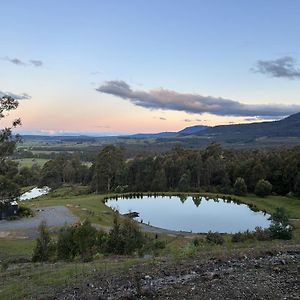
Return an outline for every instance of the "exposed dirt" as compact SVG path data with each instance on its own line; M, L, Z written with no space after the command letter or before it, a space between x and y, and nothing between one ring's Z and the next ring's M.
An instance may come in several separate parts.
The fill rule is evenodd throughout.
M93 275L77 280L76 284L71 285L55 292L55 296L39 299L125 299L254 299L300 299L300 246L294 246L282 251L270 251L255 255L252 250L245 252L241 255L234 255L230 257L208 258L198 257L176 261L169 259L136 265L126 270L102 271L95 271Z

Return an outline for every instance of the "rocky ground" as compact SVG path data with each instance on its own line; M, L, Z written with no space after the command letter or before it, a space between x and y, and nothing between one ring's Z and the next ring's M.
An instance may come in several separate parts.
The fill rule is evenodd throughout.
M209 258L198 257L188 258L180 260L168 259L136 265L127 269L110 271L95 271L93 275L86 278L79 278L76 283L55 292L55 296L40 299L100 299L199 299L300 299L300 246L294 246L284 250L273 250L258 254L253 251L248 251L238 255L213 257Z

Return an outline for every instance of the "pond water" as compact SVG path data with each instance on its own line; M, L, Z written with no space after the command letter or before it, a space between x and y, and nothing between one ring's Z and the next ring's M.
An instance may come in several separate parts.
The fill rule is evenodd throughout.
M247 205L235 203L231 201L220 199L209 199L202 197L180 197L174 196L170 197L154 196L149 197L145 196L140 198L120 199L107 199L106 205L119 211L119 213L124 214L131 212L138 212L139 216L136 220L158 227L171 230L192 232L199 233L205 233L209 231L217 231L223 233L234 233L248 230L253 231L258 226L265 228L269 227L270 223L268 219L270 215L257 211L252 211Z
M32 199L46 194L49 193L50 189L49 187L45 187L39 188L36 187L25 193L20 196L19 201L23 201Z

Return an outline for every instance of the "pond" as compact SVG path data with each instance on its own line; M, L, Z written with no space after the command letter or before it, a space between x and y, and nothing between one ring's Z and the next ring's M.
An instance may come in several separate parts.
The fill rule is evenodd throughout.
M268 219L270 215L257 211L253 211L247 205L223 199L209 199L202 197L184 197L172 196L168 197L158 196L144 196L139 198L121 199L107 199L106 205L119 211L119 213L124 214L131 212L135 212L139 213L139 217L135 218L139 222L143 221L143 223L170 230L191 232L198 233L205 233L209 231L215 231L223 233L234 233L248 230L253 231L258 226L265 228L269 227L270 223Z
M23 194L19 197L19 201L23 201L32 199L46 194L49 193L50 189L49 187L45 187L39 188L36 187Z

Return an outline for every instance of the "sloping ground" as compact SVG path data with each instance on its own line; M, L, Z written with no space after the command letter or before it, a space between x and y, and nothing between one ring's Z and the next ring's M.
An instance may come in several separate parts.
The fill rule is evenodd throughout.
M98 272L87 278L80 278L77 283L56 292L55 296L40 299L62 299L66 300L73 299L231 299L300 299L300 246L294 246L285 251L269 252L255 256L250 251L242 256L207 259L200 258L191 258L179 261L169 260L161 261L151 264L138 265L123 271L105 271Z

